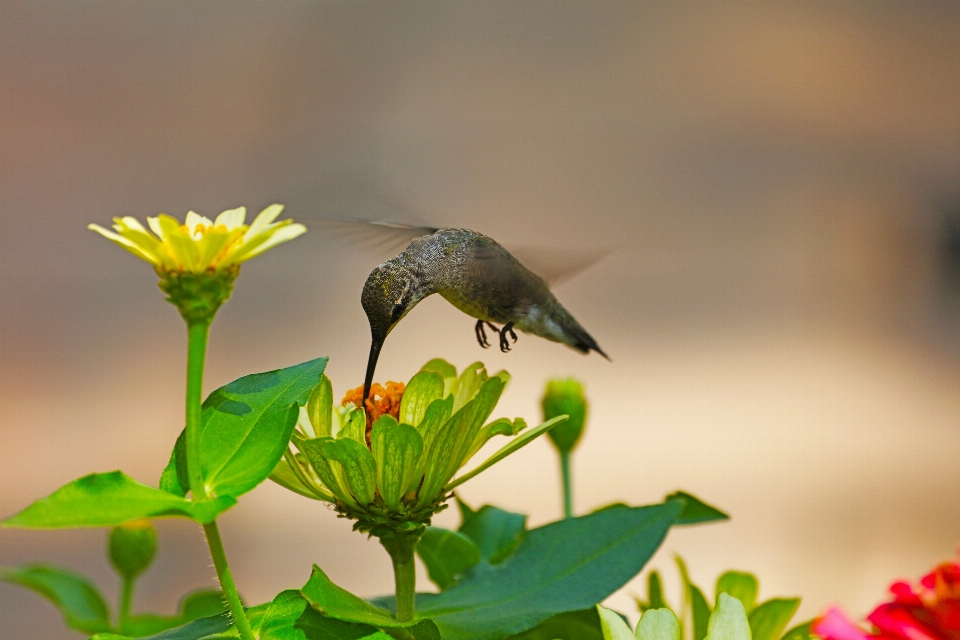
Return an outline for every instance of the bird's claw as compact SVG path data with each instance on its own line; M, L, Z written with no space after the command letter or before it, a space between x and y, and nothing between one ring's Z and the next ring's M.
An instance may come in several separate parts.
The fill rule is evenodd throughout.
M500 329L491 323L486 321L478 320L475 326L475 332L478 342L482 348L489 348L490 344L485 331L484 326L485 324L491 328L495 333L500 333ZM514 340L516 339L514 335Z
M517 342L517 336L513 329L514 323L510 322L505 325L500 332L500 350L505 353L511 350L510 344L507 338L508 333L514 344Z

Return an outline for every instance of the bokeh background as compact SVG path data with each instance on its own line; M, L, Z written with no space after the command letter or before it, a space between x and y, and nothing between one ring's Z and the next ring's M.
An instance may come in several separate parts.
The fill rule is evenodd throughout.
M478 229L513 247L537 245L555 256L614 249L606 259L558 288L556 293L612 357L612 363L524 335L511 354L479 350L469 320L439 298L425 301L388 339L377 377L406 380L426 359L442 355L461 367L479 358L516 376L500 406L503 414L538 418L541 386L550 375L574 375L585 381L593 404L588 433L575 459L577 508L580 513L613 501L649 502L681 487L729 511L731 522L672 532L655 560L677 600L673 553L685 555L696 581L709 588L721 570L733 567L758 572L763 596L802 595L805 618L834 601L863 616L894 577L915 577L955 550L960 531L960 5L949 2L662 3L642 2L5 2L0 5L0 404L0 515L6 517L77 476L121 468L143 482L155 482L182 425L185 332L175 310L162 300L152 269L84 228L119 215L183 214L281 202L313 231L245 266L234 296L214 324L208 357L207 391L243 375L329 354L336 394L360 384L369 343L358 294L368 270L389 256L354 247L312 225L311 215L352 215ZM326 509L266 482L221 521L240 590L251 603L303 583L315 561L339 583L365 596L391 590L388 556ZM533 525L559 517L557 461L544 440L463 488L465 500L527 512ZM159 558L138 592L137 608L171 612L182 591L212 584L214 574L198 527L184 521L161 521ZM105 531L2 532L0 564L47 560L89 573L111 594L117 586L103 556ZM52 607L32 594L0 583L0 637L69 639ZM639 579L608 601L629 613Z

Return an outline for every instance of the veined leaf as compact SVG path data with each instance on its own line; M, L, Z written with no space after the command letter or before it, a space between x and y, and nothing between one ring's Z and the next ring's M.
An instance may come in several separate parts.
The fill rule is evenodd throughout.
M141 484L119 471L109 473L91 474L65 485L46 498L40 499L19 513L4 521L6 527L45 529L93 526L112 526L135 520L171 516L187 517L203 524L209 523L218 515L236 504L236 500L229 496L222 496L210 501L194 502L167 492Z
M398 421L416 427L422 420L428 407L434 400L441 399L444 395L444 381L441 374L431 371L419 371L406 386L402 397Z
M141 640L235 640L237 633L229 616L221 614L204 618L140 639ZM246 609L246 615L255 634L259 632L261 622L268 605L265 604ZM91 637L90 640L133 640L130 636L107 633L101 633Z
M33 564L20 566L0 568L0 579L35 591L53 603L60 611L67 626L78 631L89 634L110 630L110 617L107 604L97 588L84 577L66 569L50 565Z
M378 608L334 584L315 564L310 579L300 592L315 610L324 615L344 621L365 624L382 628L394 629L405 628L409 630L418 638L439 640L440 636L435 624L430 620L419 620L402 623L398 621L388 612Z
M260 640L392 640L391 636L371 626L343 621L324 616L314 610L298 591L288 590L277 595L265 613L260 630Z
M376 464L376 474L377 486L385 504L392 509L399 508L400 499L408 490L419 465L423 447L422 439L418 431L409 424L399 424L392 416L383 415L374 423L371 434L371 444L372 454Z
M464 640L490 640L525 631L561 612L586 609L603 600L639 572L658 547L683 506L679 500L659 505L612 510L557 522L529 531L513 555L491 569L464 578L458 584L439 594L418 598L417 614L432 619L444 636Z
M328 358L319 358L301 364L273 371L245 376L213 392L203 404L201 423L201 456L205 486L212 495L238 496L251 490L270 475L286 449L299 415L299 407L306 404L311 393L317 387Z
M516 635L511 636L506 640L604 640L599 616L596 607L587 609L561 613L550 618L531 629Z
M800 605L800 598L781 599L777 598L768 600L755 608L749 615L749 623L753 640L780 640L781 636Z
M417 546L416 550L426 566L430 579L442 590L452 586L458 576L481 560L481 553L477 546L471 539L460 533L436 527L428 526Z

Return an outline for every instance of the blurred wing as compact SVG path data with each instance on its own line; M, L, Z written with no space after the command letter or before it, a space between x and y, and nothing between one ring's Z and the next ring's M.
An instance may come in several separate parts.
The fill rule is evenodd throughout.
M318 229L321 233L346 242L356 247L394 256L403 251L414 238L435 233L439 228L350 218L318 217L308 217L312 222L311 226Z
M598 263L614 251L615 247L605 247L593 249L577 249L571 250L567 248L523 246L515 249L511 248L510 253L526 267L545 281L552 287L563 283Z

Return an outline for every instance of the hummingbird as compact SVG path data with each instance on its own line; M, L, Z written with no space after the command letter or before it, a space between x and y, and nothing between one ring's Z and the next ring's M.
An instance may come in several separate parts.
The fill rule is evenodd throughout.
M362 290L361 303L369 322L372 340L364 383L363 402L368 398L380 351L390 331L423 299L433 294L439 294L459 310L476 319L474 330L477 341L483 349L491 346L486 331L487 327L496 335L500 350L506 353L517 340L517 330L564 344L584 354L594 351L610 360L589 334L552 294L546 281L529 269L497 242L484 234L467 229L442 229L380 223L368 223L405 232L417 233L403 252L377 266L369 275Z

